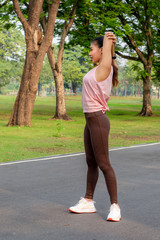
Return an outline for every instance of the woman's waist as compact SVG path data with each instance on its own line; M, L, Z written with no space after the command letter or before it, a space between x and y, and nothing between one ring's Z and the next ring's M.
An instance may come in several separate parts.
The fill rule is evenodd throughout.
M91 117L97 117L105 114L106 112L103 110L99 110L101 111L88 112L84 112L86 118Z

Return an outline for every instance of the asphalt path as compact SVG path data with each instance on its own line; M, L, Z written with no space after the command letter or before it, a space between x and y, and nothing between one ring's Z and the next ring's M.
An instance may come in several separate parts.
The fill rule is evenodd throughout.
M109 198L102 173L101 172L95 193L95 197L97 212L90 214L74 214L68 212L68 208L77 202L81 196L85 194L86 170L85 156L83 153L61 156L56 156L40 159L35 159L5 164L0 164L0 240L107 240L160 240L160 143L157 143L110 150L110 159L117 176L118 184L119 202L122 213L122 219L119 223L107 222L106 219L110 205Z

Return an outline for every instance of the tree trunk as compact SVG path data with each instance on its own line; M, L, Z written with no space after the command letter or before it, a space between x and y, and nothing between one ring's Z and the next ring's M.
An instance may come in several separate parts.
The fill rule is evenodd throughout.
M123 96L123 87L121 87L120 90L121 96Z
M158 90L158 95L157 96L159 100L160 97L160 87L158 87L157 92Z
M133 97L135 94L135 85L133 85Z
M36 62L37 55L36 52L28 51L27 50L25 64L20 86L16 100L13 109L10 119L7 125L8 126L12 126L16 125L23 126L31 126L31 119L32 113L37 91L37 86L41 68L42 63L37 65Z
M72 91L73 93L72 88L72 81L70 81L70 94L72 97Z
M54 76L56 89L56 112L53 118L54 119L60 119L67 120L71 120L71 118L67 115L66 110L65 98L64 89L64 85L62 71L62 62L58 64L57 65L56 60L54 54L54 48L50 46L47 53L48 59Z
M128 81L125 81L125 96L127 96L127 87Z
M53 91L52 86L52 81L50 82L49 91L49 97Z
M74 95L77 95L77 87L76 83L73 82L72 85L72 87Z
M140 96L140 87L138 85L138 94L137 92L139 98Z
M38 87L38 96L41 96L41 89L42 91L41 87L41 83L39 78Z
M71 119L66 113L65 95L64 92L64 85L62 71L58 73L55 78L56 90L56 112L53 118L56 119L71 120Z
M135 86L135 97L137 97L137 83Z
M145 65L145 69L148 74L143 80L143 104L141 112L138 114L141 116L152 116L153 112L152 114L151 98L150 84L151 76L151 65L150 67L146 66Z
M118 87L117 85L116 92L116 96L118 96Z
M125 98L127 94L127 84L125 82Z

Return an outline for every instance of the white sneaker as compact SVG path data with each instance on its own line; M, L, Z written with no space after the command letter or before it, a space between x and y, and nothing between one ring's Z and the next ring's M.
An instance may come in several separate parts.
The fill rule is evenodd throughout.
M96 212L96 209L94 205L95 202L93 201L89 201L84 198L81 197L81 198L77 204L69 208L69 211L75 213L92 213Z
M120 208L118 204L114 203L115 204L112 204L109 211L110 211L107 218L107 221L112 221L117 222L121 220L121 212Z

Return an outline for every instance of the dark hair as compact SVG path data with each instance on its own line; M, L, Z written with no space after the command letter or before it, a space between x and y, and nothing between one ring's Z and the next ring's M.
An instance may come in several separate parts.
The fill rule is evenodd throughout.
M118 68L116 64L115 65L115 60L113 65L112 63L113 69L113 74L112 83L113 87L116 87L118 84ZM103 44L104 36L101 36L94 38L92 42L92 43L96 43L97 44L99 48L103 47Z

